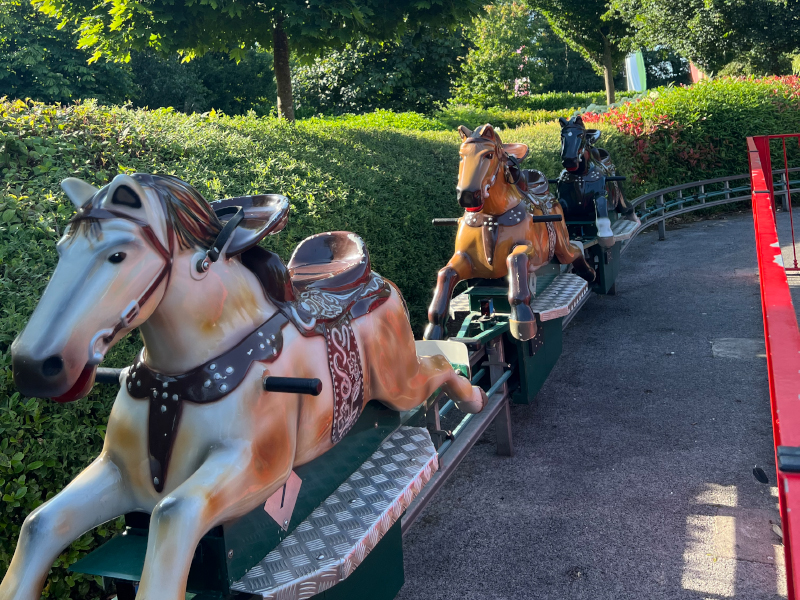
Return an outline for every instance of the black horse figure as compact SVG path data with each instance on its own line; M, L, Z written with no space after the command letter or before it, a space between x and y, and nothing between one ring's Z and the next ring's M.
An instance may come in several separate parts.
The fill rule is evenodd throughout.
M639 220L633 208L626 204L618 183L614 180L616 171L607 151L594 146L601 136L598 130L585 128L581 115L568 120L562 117L559 119L561 126L561 158L564 169L558 180L558 196L567 220L593 220L596 224L599 244L604 247L614 246L615 240L609 216L609 205L625 218L638 224Z

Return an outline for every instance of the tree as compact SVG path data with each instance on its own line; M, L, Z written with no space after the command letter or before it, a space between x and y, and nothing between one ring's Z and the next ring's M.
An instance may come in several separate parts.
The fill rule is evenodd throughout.
M130 69L123 65L100 61L90 66L86 63L92 56L85 51L76 49L78 36L67 30L57 30L57 21L34 10L27 0L0 0L0 96L27 98L48 102L68 102L76 99L95 98L104 103L116 103L125 101L135 90Z
M424 26L420 31L406 33L399 41L372 42L364 39L348 45L343 49L331 51L309 64L295 66L292 75L297 113L305 115L355 113L370 111L379 108L399 111L410 110L429 113L437 103L446 102L450 94L449 87L460 58L466 53L462 31L434 31Z
M290 66L290 52L311 56L329 48L340 48L357 39L387 40L417 29L424 23L432 27L450 26L481 11L481 0L429 0L423 3L416 0L308 0L217 0L213 2L197 2L193 0L151 0L144 2L77 0L34 0L42 11L78 25L81 46L94 49L95 56L110 55L126 61L131 51L152 48L163 54L180 52L188 59L213 51L228 52L232 58L242 58L246 49L256 46L273 49L279 113L290 119L294 119Z
M455 101L484 107L493 106L511 106L520 105L523 98L529 94L543 91L553 78L540 57L541 30L533 25L534 19L529 8L519 0L502 0L486 8L486 16L476 17L466 33L472 45L464 61L460 74L454 83L453 94Z
M151 108L170 106L183 112L206 112L212 109L232 115L245 113L253 109L259 114L268 114L273 108L276 89L272 66L272 55L262 50L251 49L238 64L223 53L212 52L188 63L182 62L177 54L169 57L162 57L150 50L132 53L130 67L137 84L137 93L133 100L134 106Z
M789 67L785 54L796 51L800 45L800 0L613 0L614 7L623 14L636 15L631 20L636 42L652 47L666 45L697 64L708 73L718 72L733 61L741 63L744 70L760 74L776 74Z
M608 0L526 0L531 8L542 13L547 19L554 32L587 60L604 79L607 103L612 104L615 100L614 72L625 57L630 29L628 22L621 18L620 14L609 6Z

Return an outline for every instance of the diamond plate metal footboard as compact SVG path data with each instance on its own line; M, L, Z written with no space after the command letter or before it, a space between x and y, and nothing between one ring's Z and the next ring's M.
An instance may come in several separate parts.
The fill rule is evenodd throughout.
M531 309L540 316L541 321L546 321L566 316L578 305L580 301L588 292L587 282L577 275L571 273L559 274L546 289L530 302Z
M231 586L233 591L255 594L271 600L304 600L332 587L350 575L400 517L438 468L438 456L426 428L401 427L352 475L290 535L245 575L242 579Z
M631 238L639 226L636 222L624 219L619 219L612 224L612 231L614 235L615 241L623 241Z

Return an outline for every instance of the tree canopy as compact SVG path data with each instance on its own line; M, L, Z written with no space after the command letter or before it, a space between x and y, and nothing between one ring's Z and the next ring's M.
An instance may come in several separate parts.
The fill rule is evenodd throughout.
M615 101L614 72L624 58L628 48L627 43L631 30L629 24L620 13L611 7L608 0L525 0L531 8L542 13L547 19L554 32L589 62L597 72L603 74L608 105Z
M454 100L483 107L494 106L513 106L519 104L520 98L530 94L544 91L553 78L541 57L542 26L547 23L534 23L534 17L528 7L519 0L498 1L487 9L486 14L475 19L467 31L472 46L465 59L459 75L454 84Z
M76 49L78 36L68 30L58 30L56 21L34 10L27 0L0 0L0 96L11 95L20 98L29 98L50 102L66 102L80 98L96 98L105 103L120 103L125 101L135 89L129 69L122 69L117 65L103 61L90 66L86 62L90 57L85 51Z
M360 40L340 50L332 50L308 64L296 65L292 74L297 112L301 115L354 113L380 109L407 111L430 112L436 104L446 102L450 94L450 83L466 50L462 31L436 31L424 26L420 31L406 33L400 40L376 42Z
M396 0L389 2L382 0L219 0L212 2L195 2L191 0L151 0L145 3L116 0L98 3L93 0L35 0L41 10L77 25L82 46L93 50L96 56L109 55L126 61L131 51L150 48L165 54L178 52L189 58L212 51L227 52L234 58L242 58L246 49L255 46L273 49L278 97L278 110L292 120L293 114L289 60L290 51L308 56L329 48L340 48L357 39L388 40L425 24L432 27L451 26L480 12L483 3L479 0L461 0L457 2L442 0Z
M631 19L637 43L652 47L666 44L710 73L718 72L727 64L733 61L748 63L761 74L778 74L786 68L785 54L796 51L800 45L800 0L613 0L613 6L623 14L634 15Z

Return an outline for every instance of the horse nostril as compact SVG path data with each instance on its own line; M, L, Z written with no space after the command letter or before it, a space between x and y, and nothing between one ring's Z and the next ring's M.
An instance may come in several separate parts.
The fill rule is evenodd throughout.
M61 357L55 355L48 358L43 362L42 367L42 374L46 377L52 377L59 374L63 368L63 361Z

